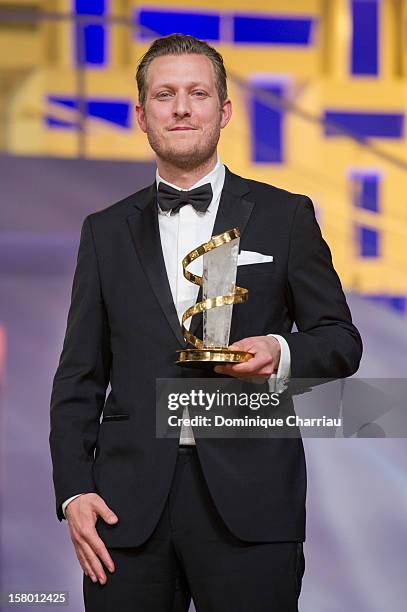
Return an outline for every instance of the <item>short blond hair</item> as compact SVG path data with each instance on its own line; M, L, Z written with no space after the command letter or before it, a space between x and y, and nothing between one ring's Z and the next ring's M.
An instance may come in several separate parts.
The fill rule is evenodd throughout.
M144 110L147 94L147 74L148 68L153 59L157 57L169 55L175 55L194 54L205 55L212 63L214 70L217 91L221 107L227 99L228 95L227 88L227 75L222 56L218 51L207 43L189 35L173 34L154 40L148 50L141 58L137 67L136 78L139 95L139 103Z

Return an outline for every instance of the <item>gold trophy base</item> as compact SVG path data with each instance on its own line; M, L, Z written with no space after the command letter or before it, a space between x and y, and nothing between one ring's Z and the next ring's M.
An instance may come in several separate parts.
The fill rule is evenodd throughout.
M202 349L187 349L176 351L179 353L179 357L176 363L182 366L203 367L220 364L234 364L246 362L251 359L254 355L248 352L235 350L230 350L226 348L204 348Z

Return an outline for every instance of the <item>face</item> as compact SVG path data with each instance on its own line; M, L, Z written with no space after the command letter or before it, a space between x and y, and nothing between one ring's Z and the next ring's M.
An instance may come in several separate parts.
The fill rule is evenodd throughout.
M208 160L214 155L220 135L220 130L227 125L231 116L231 103L229 99L221 106L216 87L214 69L210 60L204 55L178 55L156 57L149 66L147 73L147 93L144 111L139 104L136 108L136 115L139 126L146 133L151 147L160 159L181 169L193 169Z

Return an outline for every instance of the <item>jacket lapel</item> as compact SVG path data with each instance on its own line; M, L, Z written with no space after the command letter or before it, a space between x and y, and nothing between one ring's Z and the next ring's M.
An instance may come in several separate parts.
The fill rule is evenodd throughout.
M239 228L242 238L247 224L253 209L254 203L243 196L250 192L249 184L245 179L233 173L225 165L225 180L213 229L212 235L217 235L236 227ZM191 333L201 338L203 333L202 324L202 314L193 317L191 321L190 330ZM202 297L202 288L200 287L197 298L197 302L201 301Z
M181 329L177 313L172 296L165 265L161 244L158 221L158 212L156 202L156 185L155 180L152 185L137 194L135 206L139 211L131 215L127 219L136 251L154 293L175 336L183 348L186 344Z

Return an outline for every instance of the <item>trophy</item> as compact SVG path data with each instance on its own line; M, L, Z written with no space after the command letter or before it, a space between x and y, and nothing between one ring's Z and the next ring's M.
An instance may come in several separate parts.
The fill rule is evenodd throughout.
M202 301L198 302L186 310L182 317L182 330L185 340L195 348L176 351L180 354L176 364L201 366L205 364L236 363L242 363L252 358L253 354L244 351L228 350L233 305L246 302L248 298L248 289L236 286L237 261L239 252L240 232L238 227L220 234L215 236L186 255L182 261L184 277L191 282L202 287ZM196 337L185 327L185 321L202 312L203 314L203 340ZM203 255L203 277L197 276L187 270L188 264Z

